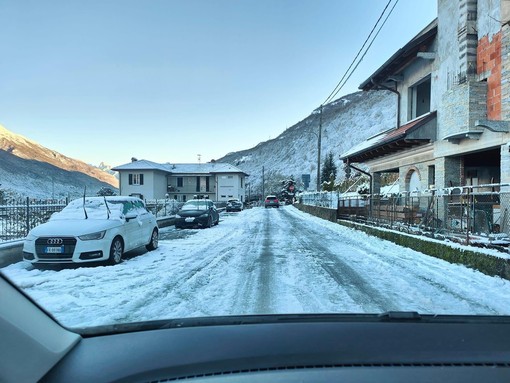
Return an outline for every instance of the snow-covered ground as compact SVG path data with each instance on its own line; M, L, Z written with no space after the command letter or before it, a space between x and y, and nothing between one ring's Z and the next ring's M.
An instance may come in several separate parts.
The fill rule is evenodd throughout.
M131 254L122 264L115 266L83 267L58 271L34 269L25 261L0 269L66 326L75 327L185 317L221 315L273 313L378 313L391 310L411 310L423 313L452 314L510 314L510 281L488 276L463 266L451 264L309 215L289 206L279 209L256 208L233 214L223 214L219 225L210 229L177 231L172 228L162 229L160 246L156 251Z

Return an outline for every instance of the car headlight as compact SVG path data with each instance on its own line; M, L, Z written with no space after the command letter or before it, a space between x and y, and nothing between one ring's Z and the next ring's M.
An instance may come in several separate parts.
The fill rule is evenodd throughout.
M201 215L200 214L199 218L207 218L208 217L208 213L205 213Z
M38 237L34 235L29 232L27 236L26 235L25 240L30 241L35 241L37 238Z
M177 215L176 213L175 218L181 218L181 217L178 213Z
M80 236L78 236L79 239L84 241L91 240L99 240L104 238L106 231L105 229L104 231L88 234Z

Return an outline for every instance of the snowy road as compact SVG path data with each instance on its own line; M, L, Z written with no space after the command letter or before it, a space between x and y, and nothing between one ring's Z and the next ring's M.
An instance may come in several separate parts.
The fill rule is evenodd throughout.
M23 261L1 270L50 311L64 324L73 327L184 317L237 314L334 312L339 313L376 313L392 310L411 310L423 313L454 314L510 314L510 282L497 277L490 277L460 265L454 265L332 223L318 219L289 206L279 209L256 208L233 214L224 214L219 226L203 230L188 230L162 229L160 246L156 251L138 253L116 266L85 267L58 271L34 269Z

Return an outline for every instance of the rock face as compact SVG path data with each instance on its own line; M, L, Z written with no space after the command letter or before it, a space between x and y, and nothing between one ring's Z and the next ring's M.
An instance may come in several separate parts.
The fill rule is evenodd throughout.
M310 115L286 130L276 138L259 144L253 148L237 152L230 153L217 161L231 163L249 174L250 192L254 194L261 193L262 175L262 170L264 166L265 192L275 192L276 185L280 185L280 181L293 176L298 183L298 187L302 189L301 177L303 173L310 175L310 189L315 190L316 184L318 140L318 132L320 117L318 108ZM357 92L343 97L323 106L322 117L321 164L329 152L333 152L338 171L337 181L343 179L344 175L339 155L373 135L395 127L396 111L396 96L389 91L373 91L369 92Z
M81 161L70 158L43 146L20 135L11 132L0 125L0 189L8 190L20 195L36 198L55 198L82 195L86 186L88 195L93 195L102 187L118 188L118 180L111 174Z

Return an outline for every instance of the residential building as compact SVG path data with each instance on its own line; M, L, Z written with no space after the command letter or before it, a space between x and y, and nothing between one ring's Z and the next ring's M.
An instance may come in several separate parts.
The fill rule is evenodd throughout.
M184 202L199 196L204 196L214 201L226 201L233 198L237 198L244 202L245 198L245 179L248 175L240 169L227 163L214 162L202 164L173 164L167 163L161 164L146 160L134 160L129 163L115 167L111 170L119 172L119 187L121 195L137 196L143 199L156 199L169 198Z
M510 34L510 0L438 0L438 17L388 60L359 87L364 91L373 91L384 89L394 91L397 119L393 127L342 154L343 161L350 165L361 163L367 166L372 177L372 190L374 194L379 192L381 175L385 173L398 173L400 191L414 192L458 186L503 183L510 183L510 56L509 52Z

